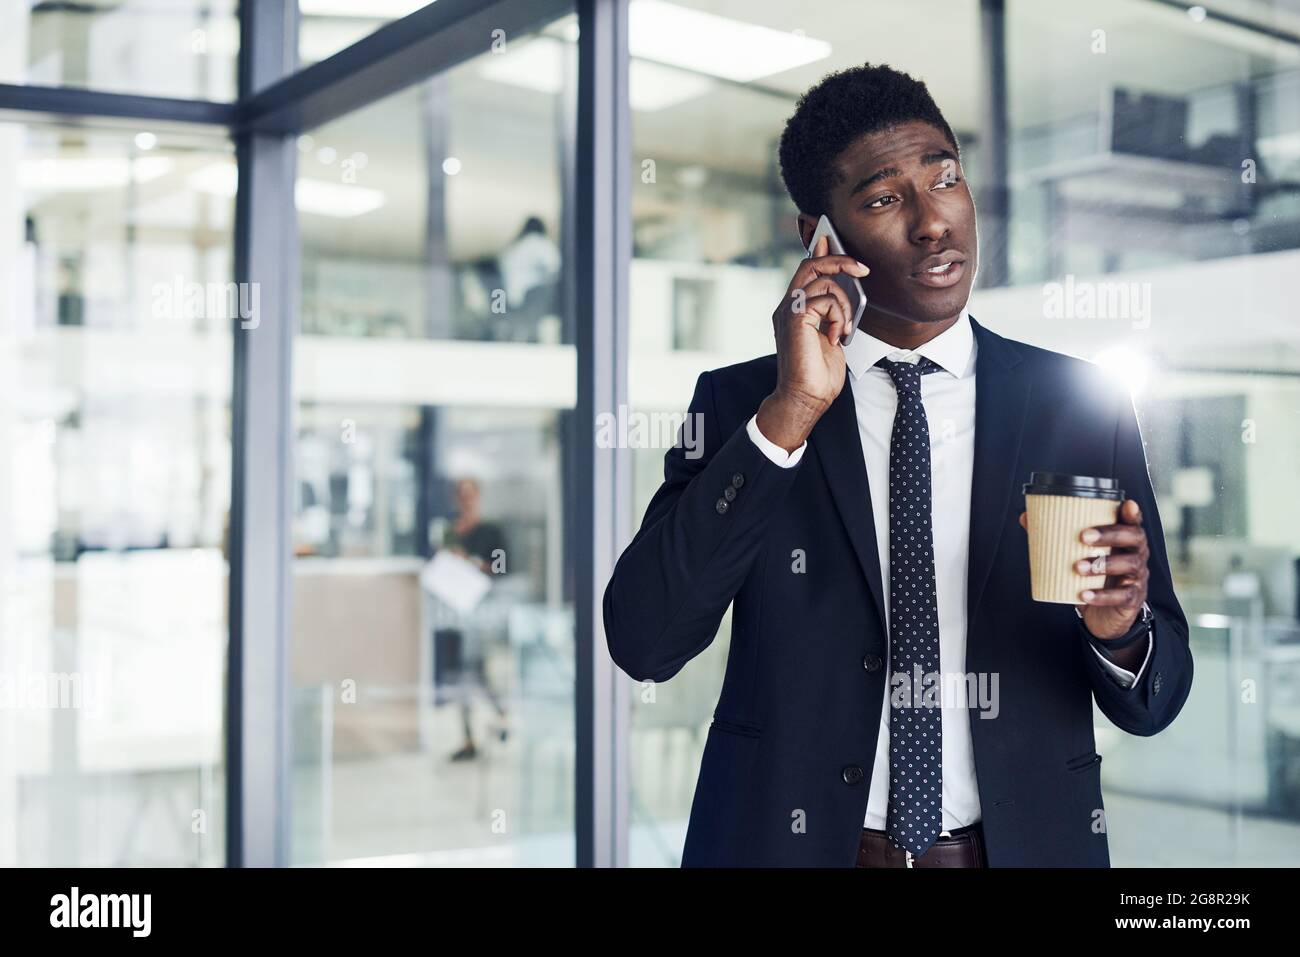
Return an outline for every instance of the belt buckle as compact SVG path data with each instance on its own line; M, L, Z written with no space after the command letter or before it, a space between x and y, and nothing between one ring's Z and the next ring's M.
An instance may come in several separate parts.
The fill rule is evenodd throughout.
M916 868L915 858L911 851L904 848L906 857L905 867L910 868ZM950 831L946 830L941 830L939 834L940 837L952 837Z

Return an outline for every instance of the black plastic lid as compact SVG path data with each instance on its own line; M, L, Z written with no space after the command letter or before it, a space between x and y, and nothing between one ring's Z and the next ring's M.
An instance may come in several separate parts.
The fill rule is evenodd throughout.
M1100 477L1073 475L1061 473L1035 471L1031 473L1030 482L1022 487L1025 494L1041 494L1099 498L1122 501L1125 493L1118 486L1117 479Z

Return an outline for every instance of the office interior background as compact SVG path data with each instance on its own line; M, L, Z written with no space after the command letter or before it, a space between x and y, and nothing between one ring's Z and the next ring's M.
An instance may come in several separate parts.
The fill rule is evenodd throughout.
M802 253L776 163L776 142L799 94L832 69L883 61L924 79L958 135L979 211L982 267L970 311L995 332L1099 361L1133 385L1197 671L1183 715L1156 738L1128 737L1095 712L1114 865L1285 865L1300 861L1300 369L1300 1L1224 0L1197 7L1160 0L943 0L937 3L666 0L297 0L12 0L0 14L0 543L0 864L228 866L232 865L677 866L730 628L669 683L648 689L621 675L606 658L598 605L610 568L661 479L666 441L601 445L592 429L599 413L683 413L698 372L772 352L770 315ZM474 510L503 539L508 568L476 602L439 592L428 570L458 521ZM1143 292L1115 315L1069 297L1108 286ZM73 704L33 690L44 678L79 697Z

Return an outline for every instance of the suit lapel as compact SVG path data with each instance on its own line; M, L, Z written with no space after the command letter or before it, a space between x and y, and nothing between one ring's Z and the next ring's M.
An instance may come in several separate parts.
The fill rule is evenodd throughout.
M968 622L980 603L1005 523L1006 513L1018 478L1015 474L1030 386L1017 349L1008 341L978 324L972 316L970 320L977 345L976 372L976 409L968 574ZM822 466L835 506L847 530L860 568L875 602L882 633L885 629L885 610L878 540L849 373L846 369L844 387L810 434L809 444Z
M872 504L852 390L851 376L846 368L844 385L839 395L814 428L809 438L809 444L820 461L832 494L832 499L848 532L861 569L875 602L882 632L885 628L882 577Z
M968 558L968 628L980 603L998 545L1005 529L1008 506L1018 485L1029 478L1015 475L1030 390L1030 382L1019 352L1012 343L981 326L970 318L977 345L976 372L976 414Z

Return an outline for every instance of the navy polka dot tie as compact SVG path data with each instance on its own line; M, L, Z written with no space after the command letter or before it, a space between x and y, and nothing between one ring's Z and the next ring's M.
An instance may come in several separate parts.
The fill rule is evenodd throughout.
M890 750L890 783L886 830L894 844L919 857L932 845L942 827L941 709L922 696L930 687L921 677L940 673L940 654L931 512L931 466L929 428L921 397L921 376L941 368L924 356L916 364L882 359L877 363L891 375L898 397L890 443L889 533L889 613L891 669ZM902 676L903 707L894 703L897 676Z

